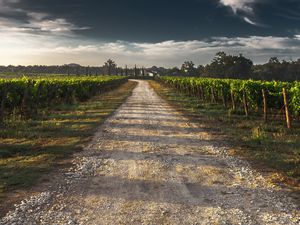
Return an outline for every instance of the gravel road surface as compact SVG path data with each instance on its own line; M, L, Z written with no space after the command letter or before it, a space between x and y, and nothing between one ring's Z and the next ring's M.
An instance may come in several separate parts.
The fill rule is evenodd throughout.
M42 193L24 200L0 220L0 224L133 224L267 224L300 224L298 208L287 192L269 183L246 162L226 154L228 147L223 142L215 140L203 126L190 121L160 98L150 87L147 81L136 81L139 82L132 95L99 129L90 145L82 152L75 155L72 167L60 172L59 179Z

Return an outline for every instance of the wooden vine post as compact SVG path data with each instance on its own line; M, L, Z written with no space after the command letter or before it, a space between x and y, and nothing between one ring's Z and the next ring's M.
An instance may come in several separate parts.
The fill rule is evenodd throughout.
M26 117L25 118L27 117L29 113L28 110L29 112L28 99L29 96L28 91L29 87L29 83L27 83L26 87L25 87L22 100L21 105L21 112L22 116Z
M196 94L197 98L201 99L201 91L199 86L197 86L196 89Z
M211 87L211 103L216 103L217 102L216 97L215 91L213 87Z
M214 96L213 91L213 87L209 88L211 89L211 103L214 103Z
M5 105L5 96L3 92L3 96L0 96L1 97L2 97L0 100L1 100L0 109L0 123L2 123L4 119L4 115Z
M194 98L195 96L195 92L196 94L195 89L195 87L193 86L191 86L190 90L191 88L191 94Z
M237 110L236 109L235 99L233 91L231 91L231 95L232 107L233 110Z
M287 128L290 129L291 129L292 125L291 127L291 119L290 115L289 106L288 96L285 88L283 88L283 94L284 102L285 110L286 120Z
M225 92L224 88L222 86L222 91L221 89L222 93L222 97L223 105L226 109L227 108L227 104Z
M248 106L247 98L245 90L243 90L243 103L246 117L248 117L249 113Z
M203 86L201 84L201 96L203 101L205 101L205 91Z
M263 104L263 108L264 118L264 122L267 123L267 98L265 89L262 89Z

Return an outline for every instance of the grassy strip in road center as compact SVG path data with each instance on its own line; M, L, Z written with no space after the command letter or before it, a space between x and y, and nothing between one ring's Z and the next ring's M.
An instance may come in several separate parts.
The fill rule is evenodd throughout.
M270 178L272 182L286 182L294 186L299 186L300 170L300 124L295 122L293 130L287 130L283 124L277 121L271 121L267 124L261 125L262 116L253 116L246 118L242 115L232 115L220 105L201 102L199 99L177 92L173 89L155 81L149 81L153 89L162 97L192 119L208 127L212 134L217 138L225 139L232 147L230 153L239 155L245 158L262 171L269 171Z
M13 117L11 122L8 121L7 125L0 130L0 215L4 213L7 203L14 200L7 197L10 193L25 190L40 181L42 177L60 167L66 166L69 162L70 157L73 153L82 149L90 141L98 126L102 122L123 103L125 99L129 96L136 85L136 82L130 81L113 90L108 92L91 98L90 100L72 105L66 105L66 104L54 106L50 111L34 120L18 120Z

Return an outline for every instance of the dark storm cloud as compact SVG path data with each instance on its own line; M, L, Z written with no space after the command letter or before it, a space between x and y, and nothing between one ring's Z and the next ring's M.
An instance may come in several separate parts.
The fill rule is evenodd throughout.
M104 1L88 0L20 0L19 2L13 1L10 5L21 10L18 12L11 13L5 18L15 19L28 25L30 18L25 12L30 12L43 13L48 15L44 19L51 19L60 18L66 20L61 23L68 23L74 26L69 28L78 31L74 32L85 37L112 41L113 40L140 41L156 42L166 40L197 40L214 36L222 36L231 37L255 35L260 36L291 36L290 31L299 29L300 9L300 2L296 0L201 0L108 0ZM91 29L75 29L81 27L89 28Z
M177 66L185 60L192 60L196 63L208 63L217 51L224 51L234 54L242 53L258 63L265 62L270 56L277 56L286 60L300 58L300 0L0 0L0 51L4 54L0 54L0 63L5 64L61 64L74 62L86 65L97 65L108 58L113 58L122 65L140 64L146 66L156 65L163 66Z
M88 27L80 27L69 21L63 17L57 17L57 15L46 10L37 10L31 9L24 5L25 1L19 0L0 0L0 25L1 31L15 31L34 34L44 34L49 33L54 34L56 33L61 35L73 32L73 31L80 30L88 29Z

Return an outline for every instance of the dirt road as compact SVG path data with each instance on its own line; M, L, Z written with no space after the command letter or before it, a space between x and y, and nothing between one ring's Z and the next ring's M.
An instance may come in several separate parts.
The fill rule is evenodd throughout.
M63 171L59 183L51 186L45 192L24 201L2 219L1 224L179 224L299 224L299 218L296 206L284 190L267 183L263 177L245 162L227 155L224 143L214 140L209 134L204 127L194 124L171 107L152 90L146 81L138 81L139 83L132 95L99 129L92 143L74 159L74 166L68 171Z

